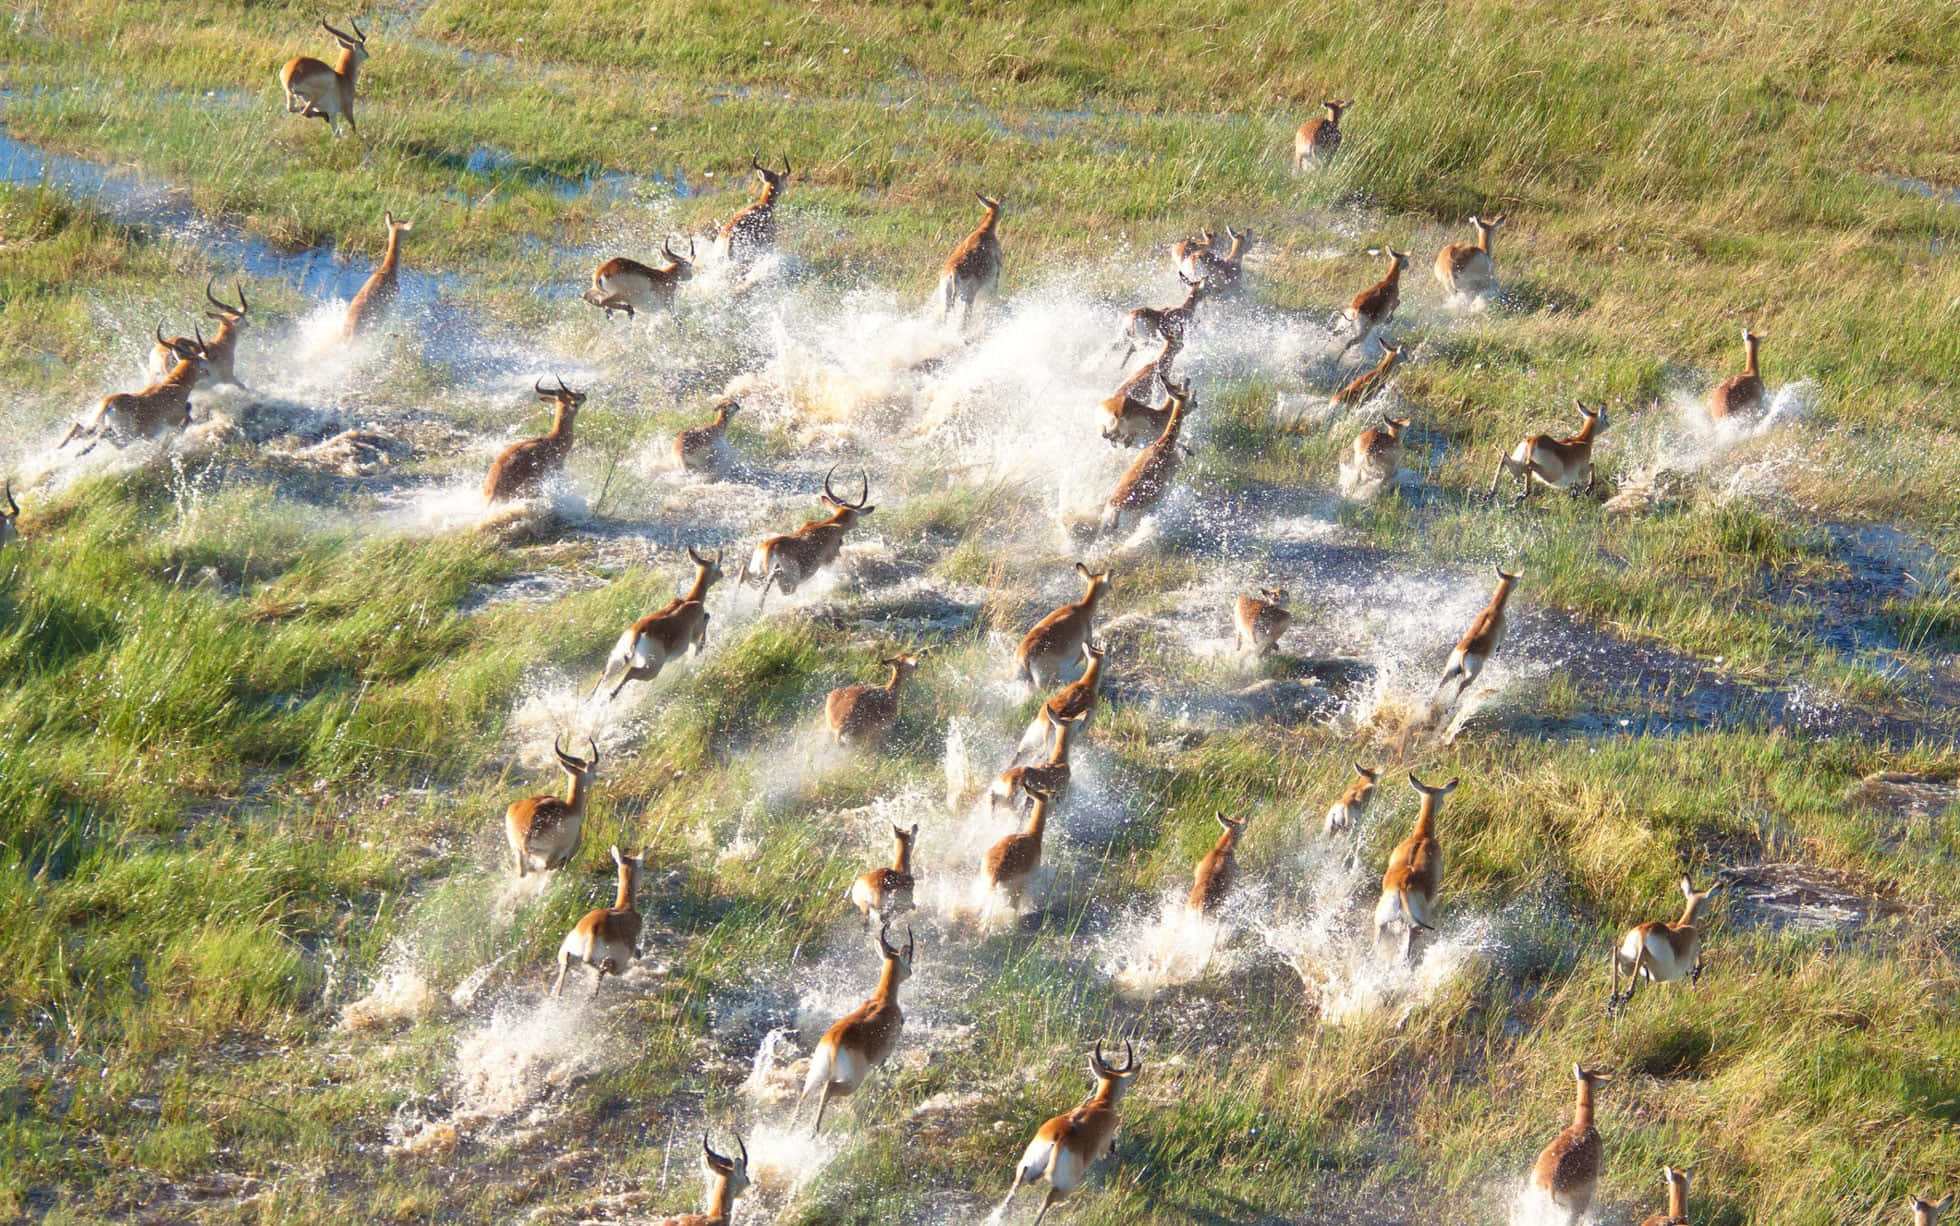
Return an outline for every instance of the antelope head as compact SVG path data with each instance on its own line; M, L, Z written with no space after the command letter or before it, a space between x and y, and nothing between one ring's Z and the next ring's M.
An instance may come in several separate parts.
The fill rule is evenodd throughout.
M716 1153L709 1144L707 1135L704 1131L702 1143L704 1165L711 1176L725 1183L727 1198L731 1201L751 1185L747 1170L749 1157L742 1139L738 1134L737 1141L740 1152L739 1157L731 1157Z
M555 376L558 385L554 390L543 387L541 380L534 383L534 389L539 399L556 405L563 420L568 426L575 418L577 413L586 401L586 394L569 388L559 376Z
M704 557L691 546L685 548L687 555L697 568L697 584L704 589L723 578L723 572L720 567L723 554L719 549L712 558Z
M684 258L671 247L671 237L663 240L663 253L669 261L669 266L665 271L670 274L675 281L690 281L693 274L695 250L694 238L690 235L688 253Z
M208 301L214 310L206 313L206 317L223 324L229 324L235 332L240 329L248 311L248 303L241 284L235 283L235 288L239 301L235 307L215 298L213 291L216 278L212 278L207 284L206 296Z
M854 523L857 516L871 513L876 510L876 506L868 503L868 473L862 477L860 498L855 502L847 502L836 494L831 484L835 469L834 465L825 477L822 501L836 512L842 523L849 524Z
M564 771L576 782L586 783L596 772L600 757L595 741L589 737L590 757L583 760L569 753L562 746L560 737L554 740L553 750L554 755Z
M883 925L878 934L878 942L882 955L892 969L894 986L905 981L911 975L915 946L915 938L909 927L907 944L902 951L890 943L888 937L889 925Z
M1108 1063L1103 1057L1099 1041L1090 1057L1090 1071L1098 1083L1098 1095L1105 1098L1109 1104L1114 1105L1141 1070L1134 1056L1133 1045L1126 1039L1126 1062L1120 1069Z
M783 168L779 173L760 163L758 156L752 153L752 167L764 183L763 200L773 201L790 179L793 172L786 153L782 154Z
M349 62L347 67L357 67L370 57L365 45L367 36L360 28L357 20L349 19L355 33L350 34L331 26L322 15L320 25L337 40Z

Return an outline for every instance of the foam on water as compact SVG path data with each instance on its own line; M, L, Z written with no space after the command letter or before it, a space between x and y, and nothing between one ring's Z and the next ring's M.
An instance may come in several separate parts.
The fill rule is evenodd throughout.
M1576 1215L1552 1202L1549 1196L1526 1180L1517 1190L1512 1199L1507 1218L1508 1226L1592 1226L1597 1218L1589 1211L1583 1215Z
M339 1024L341 1028L352 1031L375 1030L418 1019L433 1009L441 998L425 976L420 960L412 944L397 937L391 944L374 982L367 993L343 1008Z

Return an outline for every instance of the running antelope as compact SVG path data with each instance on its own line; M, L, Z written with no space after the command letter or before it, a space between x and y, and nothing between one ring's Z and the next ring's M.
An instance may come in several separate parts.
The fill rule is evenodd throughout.
M1002 212L1001 200L982 195L978 198L987 211L981 223L954 251L943 266L939 288L940 322L948 321L955 304L961 309L960 325L963 329L970 316L974 301L981 292L997 293L1002 258L997 229Z
M561 994L567 973L576 962L593 967L593 996L598 995L605 974L622 975L626 967L639 956L638 944L642 929L642 920L634 905L634 897L644 856L625 857L616 845L609 850L619 872L615 905L610 908L592 910L582 917L562 942L559 952L560 969L552 992L554 999Z
M0 549L11 542L17 542L20 538L18 521L21 511L11 492L11 482L9 478L5 484L4 495L8 509L0 513Z
M287 62L281 71L280 80L285 93L288 113L324 120L337 136L336 118L344 118L350 132L359 135L353 118L357 75L361 65L369 58L365 34L356 21L349 21L355 33L349 34L333 27L321 18L320 25L337 40L340 50L336 63L331 66L316 58L305 56L296 57Z
M236 348L249 307L241 284L234 284L240 302L235 307L215 298L213 292L215 277L207 283L206 298L214 309L206 312L206 318L216 321L220 326L213 338L203 343L211 384L223 383L241 387L234 370ZM151 348L150 367L153 378L163 378L178 360L177 346L195 344L194 339L180 336L161 340Z
M1324 820L1324 831L1329 834L1349 830L1357 826L1374 795L1377 782L1384 772L1353 763L1357 778L1349 784L1340 797L1329 809Z
M1643 977L1652 982L1670 982L1685 979L1691 984L1698 983L1701 972L1701 936L1696 921L1707 900L1723 886L1719 881L1703 892L1694 890L1690 877L1684 874L1678 882L1685 899L1681 918L1675 923L1656 921L1641 923L1626 932L1612 955L1612 991L1608 1004L1609 1012L1622 1008L1631 1001L1636 986ZM1630 978L1624 995L1618 990L1622 971Z
M1517 478L1520 488L1516 501L1527 499L1536 481L1552 488L1591 493L1596 485L1592 451L1597 434L1608 425L1604 402L1597 410L1588 409L1582 401L1574 401L1583 420L1580 430L1573 436L1558 439L1548 434L1535 434L1521 441L1508 455L1501 453L1487 497L1495 499L1498 487L1507 473Z
M853 685L831 690L826 699L826 723L838 746L875 744L883 741L890 732L896 720L900 687L916 669L920 657L915 653L906 653L882 659L880 663L890 669L890 676L883 686Z
M1724 379L1713 391L1710 404L1710 416L1717 421L1731 417L1748 418L1759 416L1766 406L1765 389L1759 370L1759 347L1762 336L1745 327L1743 333L1746 361L1743 373Z
M1383 278L1372 286L1354 295L1344 317L1355 325L1356 333L1343 347L1342 352L1361 344L1392 318L1399 304L1399 276L1408 264L1408 254L1389 247L1384 250L1391 264Z
M1340 146L1343 136L1339 125L1343 114L1352 104L1345 100L1337 101L1329 100L1322 103L1326 113L1324 117L1303 123L1296 133L1294 163L1296 173L1304 171L1309 163L1323 163L1331 159Z
M1030 789L1039 789L1054 799L1066 791L1072 776L1069 755L1072 734L1087 717L1086 713L1058 722L1045 705L1038 713L1037 724L1053 730L1054 738L1048 761L1009 767L995 782L989 792L989 811L994 811L1004 804L1012 807L1022 798L1031 798Z
M1475 244L1455 243L1446 245L1439 253L1434 266L1435 276L1447 294L1473 297L1489 293L1495 289L1495 274L1491 246L1493 233L1504 221L1503 214L1486 220L1473 215L1467 219L1478 235Z
M679 284L690 281L693 275L694 240L690 237L688 254L684 257L672 249L670 237L663 240L663 252L668 262L664 267L656 268L622 256L609 259L593 272L591 287L582 294L582 300L603 310L609 321L617 310L623 311L630 321L642 309L661 309L672 315Z
M1411 833L1393 851L1383 878L1381 893L1374 915L1377 950L1384 949L1389 929L1400 922L1403 927L1401 958L1409 959L1416 930L1433 930L1430 922L1441 877L1444 857L1434 829L1443 799L1457 788L1457 778L1440 787L1425 786L1412 771L1409 780L1421 796L1420 809Z
M168 430L181 430L190 424L192 409L190 396L197 383L209 372L202 336L194 328L195 340L168 342L178 361L162 379L134 393L119 393L104 398L88 427L76 422L57 447L65 447L78 437L92 440L79 454L87 455L106 435L118 448L130 441L152 438ZM159 324L155 334L159 344L165 344Z
M1249 253L1253 240L1249 230L1234 230L1228 226L1227 232L1230 242L1228 249L1222 254L1213 247L1205 247L1194 252L1191 260L1198 280L1209 293L1236 289L1241 277L1244 257Z
M1104 666L1105 647L1090 639L1081 645L1086 665L1080 677L1047 700L1042 709L1048 725L1057 726L1066 723L1076 723L1078 734L1084 729L1099 703L1100 682ZM1041 726L1038 719L1036 729Z
M398 293L401 235L413 227L412 221L395 219L391 212L384 212L384 222L389 236L383 260L367 280L350 305L342 327L343 339L352 341L370 332L381 323L392 308Z
M1913 1226L1936 1226L1940 1216L1952 1203L1954 1195L1950 1192L1937 1202L1927 1200L1916 1195L1908 1195L1908 1203L1913 1215Z
M1458 683L1450 704L1458 702L1500 644L1505 628L1505 608L1512 591L1522 574L1505 572L1499 566L1496 570L1498 583L1489 603L1477 616L1451 653L1446 670L1431 700L1432 709L1436 708L1444 690L1454 679Z
M591 694L595 695L616 672L619 677L607 697L613 700L629 682L654 679L668 661L680 659L691 648L697 655L703 650L710 616L704 604L710 587L722 578L720 550L711 558L703 557L690 546L685 551L697 570L688 592L632 624L619 638Z
M1168 418L1173 398L1169 377L1173 361L1183 346L1182 333L1164 337L1163 346L1158 355L1128 376L1101 405L1105 423L1100 435L1114 445L1138 446L1158 436ZM1166 400L1162 405L1153 407L1143 398L1159 385L1165 390Z
M552 750L568 781L568 796L563 800L551 795L535 795L509 804L505 821L507 839L519 880L534 869L541 872L555 871L571 860L582 846L583 824L590 784L597 771L600 756L594 741L589 740L592 755L584 761L566 752L557 739Z
M1399 361L1405 345L1390 346L1383 342L1383 356L1373 368L1356 376L1338 390L1332 398L1333 407L1341 409L1351 409L1360 407L1386 387L1390 375Z
M483 488L483 496L489 504L496 504L534 495L540 491L546 482L561 471L573 442L574 423L587 395L569 388L560 377L557 389L544 389L540 380L533 384L538 399L555 404L553 425L547 434L513 443L498 456L489 469Z
M900 1038L904 1020L898 1000L898 988L912 972L915 941L910 932L903 952L891 945L882 924L877 939L884 959L879 981L870 999L829 1027L813 1053L805 1085L792 1116L792 1127L809 1095L820 1090L812 1136L818 1135L829 1100L850 1096L863 1082L867 1075L887 1059Z
M1340 466L1340 487L1344 497L1364 500L1374 497L1394 479L1400 467L1403 434L1412 420L1384 417L1382 426L1365 429L1357 436Z
M738 1135L739 1159L725 1156L712 1151L705 1132L702 1139L703 1160L710 1182L707 1212L698 1214L686 1214L662 1219L653 1226L730 1226L734 1200L751 1185L747 1172L748 1154L742 1138Z
M1098 1044L1090 1060L1090 1071L1097 1085L1094 1093L1077 1107L1042 1124L1020 1158L1001 1216L1023 1185L1046 1177L1050 1186L1033 1223L1037 1226L1051 1207L1067 1198L1082 1183L1094 1162L1113 1151L1120 1099L1140 1070L1131 1045L1126 1041L1126 1064L1120 1069L1105 1063Z
M1169 389L1171 396L1170 412L1157 439L1146 448L1120 480L1107 501L1101 519L1102 531L1121 531L1125 513L1138 517L1154 509L1166 494L1186 452L1179 438L1182 423L1191 401L1190 382L1187 378L1182 385Z
M1202 915L1212 915L1222 905L1236 883L1237 875L1236 848L1249 819L1230 820L1221 813L1215 816L1223 831L1213 846L1196 866L1193 886L1187 901L1190 911Z
M844 537L860 517L876 510L875 504L868 504L868 473L863 480L860 497L855 503L845 502L831 489L835 465L825 477L822 500L833 512L827 519L807 521L792 533L768 538L758 544L738 573L738 587L748 585L752 573L760 576L761 590L757 608L759 612L772 586L779 588L786 597L839 557Z
M713 474L719 470L728 425L742 407L734 398L724 398L715 405L716 415L711 423L686 428L675 437L673 449L676 465L684 471Z
M1275 650L1278 642L1290 626L1291 614L1288 610L1289 594L1285 589L1262 589L1257 596L1240 595L1234 603L1235 645L1237 650L1261 657Z
M875 922L882 927L889 922L891 915L914 909L915 878L911 870L911 857L919 826L916 821L909 830L893 824L894 850L892 865L868 870L854 881L848 895L851 902L860 910L863 926L868 929Z
M1575 1064L1576 1097L1572 1124L1557 1135L1540 1154L1532 1172L1531 1187L1567 1216L1568 1223L1576 1223L1585 1215L1596 1188L1603 1146L1594 1122L1594 1087L1611 1079Z
M1204 281L1187 278L1180 272L1179 279L1186 287L1186 296L1179 304L1161 308L1137 307L1125 315L1121 338L1128 343L1122 362L1127 363L1139 347L1147 343L1169 342L1174 337L1181 342L1195 319L1195 310L1206 292Z
M1087 583L1085 594L1079 601L1058 607L1035 624L1021 640L1016 653L1017 667L1023 679L1033 686L1044 687L1058 679L1064 667L1082 653L1083 646L1092 636L1096 611L1100 601L1112 588L1111 571L1093 572L1082 562L1077 562L1074 569Z
M1022 830L1001 839L990 848L984 860L985 881L990 888L1005 893L1011 909L1017 909L1041 862L1046 823L1052 798L1050 793L1038 785L1029 785L1024 782L1024 791L1031 798L1032 806Z
M771 251L774 247L776 230L774 208L793 172L785 152L782 172L776 172L764 166L756 155L752 154L752 167L762 182L761 192L755 201L744 207L719 228L716 237L717 252L723 260L744 261Z
M1687 1208L1688 1186L1693 1171L1688 1168L1675 1168L1670 1165L1663 1165L1662 1172L1668 1196L1668 1208L1666 1212L1651 1215L1642 1221L1641 1226L1690 1226Z
M1206 228L1197 236L1182 238L1172 244L1171 251L1174 263L1181 280L1188 282L1203 282L1198 262L1203 254L1215 254L1216 232Z

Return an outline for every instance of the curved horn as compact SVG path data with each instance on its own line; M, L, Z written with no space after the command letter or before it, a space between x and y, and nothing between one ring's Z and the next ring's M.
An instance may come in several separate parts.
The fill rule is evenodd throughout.
M885 957L896 960L900 957L898 952L888 941L888 924L883 924L878 934L878 942Z
M239 300L238 314L242 317L249 312L249 304L242 286L242 282L235 281L234 288Z
M740 1154L740 1164L743 1169L746 1169L749 1158L744 1139L737 1133L737 1141Z
M712 564L707 560L700 556L692 546L686 546L686 552L689 558L698 566L708 566Z
M716 1153L709 1144L708 1134L705 1130L702 1136L702 1147L704 1155L711 1165L732 1166L731 1160L723 1155Z
M356 42L360 40L330 25L322 15L319 22L329 33L342 40L350 42Z
M1125 1043L1126 1051L1126 1063L1122 1072L1127 1073L1134 1072L1137 1067L1132 1043L1127 1038Z
M358 23L357 17L350 17L350 24L354 29L356 36L356 41L364 44L365 40L367 36Z
M908 964L912 961L916 945L915 933L908 923L908 938L904 953L904 960ZM912 833L916 834L916 825Z
M201 335L201 331L194 323L194 336L197 347L201 354L205 351L207 347L205 342Z
M823 491L825 496L832 501L841 503L832 489L831 482L836 467L835 463L827 473L823 485Z
M679 263L681 258L675 253L671 247L671 236L667 236L663 241L663 252L669 259Z
M586 766L577 758L569 753L562 747L562 735L554 738L553 748L554 754L562 765L568 769L582 769Z
M156 328L155 335L157 344L167 348L171 347L161 333L161 324L159 323Z
M554 372L554 377L558 384L558 392L569 394L573 391L565 383L561 376Z
M541 398L549 398L554 394L542 387L541 377L534 382L534 390Z
M9 508L8 513L9 517L17 517L20 513L20 509L11 492L11 482L9 477L5 484L5 496Z
M784 168L782 173L784 178L790 177L792 172L790 163L786 151L781 154Z
M855 505L856 509L862 509L868 502L868 471L861 475L861 490L860 497Z
M759 155L752 150L751 158L752 168L759 172L763 171L763 167L759 161Z
M600 756L595 739L589 736L588 740L590 751L590 758L586 765L587 770L596 769L599 762Z
M213 291L215 280L215 274L207 282L206 295L208 302L221 310L228 310L227 304L215 298Z

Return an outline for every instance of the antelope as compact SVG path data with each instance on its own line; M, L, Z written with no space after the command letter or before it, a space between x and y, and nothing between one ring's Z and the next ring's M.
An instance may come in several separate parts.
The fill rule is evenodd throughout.
M1345 100L1335 101L1322 101L1326 116L1303 123L1296 133L1294 163L1296 173L1304 171L1309 163L1322 163L1330 160L1340 146L1343 137L1339 125L1343 114L1352 104Z
M1291 614L1288 610L1289 594L1285 589L1262 589L1257 596L1240 595L1234 603L1235 647L1239 652L1249 652L1257 658L1275 651L1278 642L1290 626Z
M1058 607L1040 620L1028 631L1017 647L1016 661L1021 677L1033 686L1046 686L1058 678L1064 666L1080 654L1092 635L1096 611L1100 601L1112 588L1111 571L1093 572L1079 560L1073 569L1088 583L1085 594L1079 601Z
M598 768L599 754L595 742L590 740L591 756L584 761L566 752L558 740L554 740L553 752L568 781L568 796L562 800L550 795L536 795L510 803L506 812L505 829L517 876L521 881L533 867L541 872L555 871L575 857L582 843L584 818L590 784Z
M1127 377L1101 405L1105 421L1101 436L1112 444L1135 446L1155 438L1161 431L1174 398L1168 381L1172 363L1183 346L1182 333L1164 338L1163 347L1157 356ZM1164 405L1153 407L1143 399L1153 386L1162 386L1167 394Z
M910 933L903 952L892 946L882 925L877 938L884 959L879 981L871 997L828 1029L813 1052L807 1079L792 1116L792 1127L810 1093L821 1091L811 1136L818 1135L829 1100L849 1096L862 1084L866 1076L888 1058L901 1035L904 1018L898 1002L898 988L911 974L916 941Z
M1050 1186L1033 1223L1037 1226L1051 1207L1067 1198L1084 1179L1092 1165L1113 1150L1119 1101L1140 1070L1130 1044L1126 1041L1126 1065L1119 1069L1105 1062L1098 1044L1090 1059L1090 1071L1097 1085L1094 1093L1077 1107L1044 1123L1024 1151L1002 1209L1006 1208L1023 1185L1046 1177Z
M948 320L956 302L961 308L960 325L963 329L970 317L973 301L981 292L996 293L1002 260L997 230L1003 207L999 199L982 195L977 197L986 210L982 223L954 250L943 266L939 288L940 318L942 324Z
M1743 333L1746 357L1745 369L1741 374L1729 377L1716 386L1711 396L1710 413L1713 419L1719 421L1730 417L1747 418L1760 415L1766 406L1765 391L1758 364L1760 342L1764 337L1745 327Z
M488 471L483 488L485 501L494 504L534 495L539 492L547 481L561 471L573 442L573 430L577 415L587 398L586 394L568 388L560 376L557 389L543 389L541 379L533 383L537 398L555 405L553 425L546 434L514 443L499 454Z
M758 544L738 573L737 586L747 586L751 572L760 575L761 591L757 607L759 612L772 586L778 587L786 597L792 595L798 586L838 559L845 534L855 525L859 517L876 511L875 505L868 503L868 474L864 477L860 497L854 504L841 500L830 487L835 465L825 477L822 500L833 512L827 519L807 521L792 533L768 538Z
M1512 591L1521 574L1504 572L1499 566L1496 570L1498 585L1489 603L1477 616L1451 653L1446 670L1431 698L1431 709L1436 707L1444 689L1453 679L1459 683L1451 704L1459 701L1501 642L1505 627L1505 607Z
M295 57L286 63L279 76L286 96L287 113L323 120L338 135L335 118L344 118L350 132L359 135L353 118L357 75L360 67L369 57L365 34L356 21L349 21L355 33L349 34L333 27L322 17L319 24L338 41L341 50L334 66L309 56Z
M1180 272L1179 279L1186 287L1186 297L1178 304L1162 308L1138 307L1125 314L1121 337L1128 344L1122 360L1126 364L1139 347L1149 342L1167 342L1174 337L1181 341L1195 319L1195 311L1206 292L1206 284L1201 280L1187 278Z
M1221 907L1236 882L1237 875L1236 848L1249 819L1230 820L1221 813L1215 816L1223 831L1213 846L1196 866L1193 886L1186 902L1191 912L1202 915L1211 915Z
M4 496L7 504L7 510L0 513L0 549L11 542L17 542L20 538L18 521L21 511L11 492L11 482L9 478L5 484Z
M412 221L395 219L391 212L384 212L384 222L389 236L384 259L367 280L350 305L342 327L343 340L354 340L378 326L392 308L398 292L401 235L413 227Z
M703 1162L711 1182L706 1213L666 1217L653 1226L727 1226L731 1223L733 1201L751 1185L747 1172L748 1154L742 1138L738 1135L739 1159L718 1154L711 1149L705 1132L702 1139Z
M711 616L704 605L709 588L723 577L720 550L711 558L703 557L690 546L685 551L697 570L688 591L653 613L637 620L620 636L589 698L617 671L618 679L608 695L608 701L615 699L628 682L654 679L668 661L680 659L691 648L697 655L704 649L706 630Z
M1392 318L1399 304L1399 276L1408 264L1408 254L1389 247L1385 249L1391 265L1379 282L1355 295L1343 316L1356 326L1356 334L1343 346L1342 353L1360 344Z
M609 321L617 310L623 311L630 321L639 309L661 309L672 315L679 284L691 280L693 275L694 240L690 237L688 254L684 257L673 250L670 237L663 240L663 253L669 262L659 269L622 256L609 259L593 272L591 287L581 295L583 300L603 310Z
M1191 261L1196 270L1197 278L1207 291L1216 292L1236 288L1241 276L1243 259L1250 251L1253 239L1249 230L1235 230L1229 227L1226 232L1231 241L1228 250L1221 256L1213 246L1196 250L1192 255Z
M724 398L715 405L716 414L712 423L685 428L677 435L673 444L673 453L677 467L688 472L713 473L720 468L720 454L728 425L742 407L734 398Z
M596 997L606 974L622 975L626 966L639 956L638 942L642 929L642 920L634 905L634 895L645 854L626 858L615 844L609 850L619 873L614 907L589 911L566 936L559 950L560 969L552 992L554 999L560 996L567 973L579 961L594 968L592 995Z
M1202 283L1202 277L1198 262L1203 254L1215 254L1216 233L1207 227L1198 236L1182 238L1172 244L1171 253L1181 281Z
M1682 914L1678 922L1651 921L1636 925L1625 933L1611 956L1613 988L1608 1003L1609 1013L1629 1004L1639 981L1644 977L1651 982L1670 982L1685 979L1691 984L1698 983L1701 972L1701 938L1696 921L1707 900L1723 886L1719 881L1705 891L1695 891L1690 877L1684 874L1678 882L1685 899ZM1625 971L1630 979L1625 994L1619 992L1620 974Z
M1038 714L1038 722L1054 730L1053 744L1048 761L1010 767L995 782L989 792L989 811L996 811L1002 804L1015 805L1018 797L1030 797L1029 788L1036 788L1049 794L1051 798L1059 798L1072 780L1069 753L1071 735L1087 717L1086 713L1058 722L1045 705Z
M1067 723L1079 724L1078 732L1085 727L1098 704L1105 649L1102 645L1091 640L1083 642L1082 649L1085 659L1085 667L1080 677L1047 700L1042 709L1043 716L1050 725L1058 726Z
M1651 1215L1642 1221L1641 1226L1689 1226L1687 1204L1688 1186L1693 1171L1688 1168L1675 1168L1670 1165L1663 1165L1662 1172L1668 1195L1668 1208L1666 1212Z
M793 172L785 152L782 172L776 172L762 165L756 155L752 154L752 167L762 182L762 189L757 199L739 211L719 227L716 236L717 251L723 260L745 260L770 251L775 245L775 205Z
M1383 948L1389 929L1400 919L1404 928L1400 957L1409 959L1416 930L1432 931L1430 920L1441 877L1444 856L1435 834L1435 822L1444 798L1456 789L1459 781L1454 778L1440 788L1423 784L1412 771L1409 780L1421 796L1420 810L1411 833L1393 851L1383 877L1381 893L1374 915L1377 949Z
M1351 409L1360 407L1384 388L1406 345L1390 346L1383 342L1383 356L1373 368L1356 376L1338 390L1332 398L1334 408Z
M1472 297L1488 293L1495 289L1495 276L1491 245L1493 232L1504 222L1503 214L1486 220L1473 215L1467 219L1478 235L1475 244L1454 243L1446 245L1438 254L1434 267L1435 277L1447 294Z
M1597 433L1608 425L1604 403L1596 410L1588 409L1583 402L1574 400L1583 421L1577 434L1564 438L1555 438L1547 434L1535 434L1524 439L1507 455L1501 452L1487 497L1494 500L1499 486L1507 472L1517 478L1520 488L1517 500L1521 502L1529 496L1535 481L1549 487L1591 493L1595 486L1595 472L1592 460L1592 449Z
M1951 1205L1954 1195L1950 1192L1938 1202L1929 1201L1916 1195L1908 1195L1908 1203L1913 1215L1913 1226L1936 1226L1940 1215Z
M219 323L218 332L208 341L203 343L211 384L223 383L244 387L236 378L234 368L236 347L248 309L248 303L241 284L234 285L240 303L235 307L215 298L213 292L215 277L207 283L206 297L214 310L206 312L206 317ZM177 345L194 344L194 339L179 336L160 340L150 351L150 368L153 378L163 378L178 360Z
M856 878L848 893L849 900L860 910L863 926L868 929L872 925L874 914L879 925L887 924L891 915L912 910L915 882L911 867L911 857L919 826L916 821L909 830L894 824L892 830L895 845L892 866L872 869Z
M989 887L1005 894L1011 908L1018 909L1022 897L1040 865L1047 818L1052 799L1051 794L1037 784L1031 785L1024 782L1023 789L1033 802L1022 831L1002 838L989 849L984 860L985 880Z
M118 448L131 439L148 439L169 430L180 430L189 426L192 412L190 394L209 369L201 333L194 329L195 340L169 342L178 361L162 379L134 393L119 393L104 398L88 427L76 422L57 447L65 447L77 437L93 440L77 454L85 455L92 451L105 433ZM155 332L158 344L164 344L160 323Z
M1106 503L1101 519L1103 531L1120 531L1125 512L1137 517L1154 509L1168 490L1186 452L1179 439L1182 422L1191 400L1189 379L1172 389L1170 412L1157 439L1148 446L1119 481Z
M1577 1223L1589 1206L1596 1187L1602 1151L1601 1139L1594 1125L1594 1086L1609 1082L1611 1078L1575 1064L1573 1070L1576 1086L1576 1097L1572 1124L1557 1135L1538 1156L1531 1177L1531 1186L1566 1214L1569 1223Z
M1329 809L1324 820L1324 832L1328 834L1352 829L1358 824L1373 797L1377 782L1384 772L1353 763L1356 779L1349 784L1340 797Z
M826 699L826 721L837 745L875 744L884 740L891 730L897 715L899 689L916 669L920 657L915 653L907 653L883 659L879 662L890 669L890 676L883 686L853 685L831 690Z
M1365 429L1357 436L1340 468L1342 494L1351 498L1370 498L1393 480L1399 470L1403 434L1412 420L1384 417L1382 426Z

